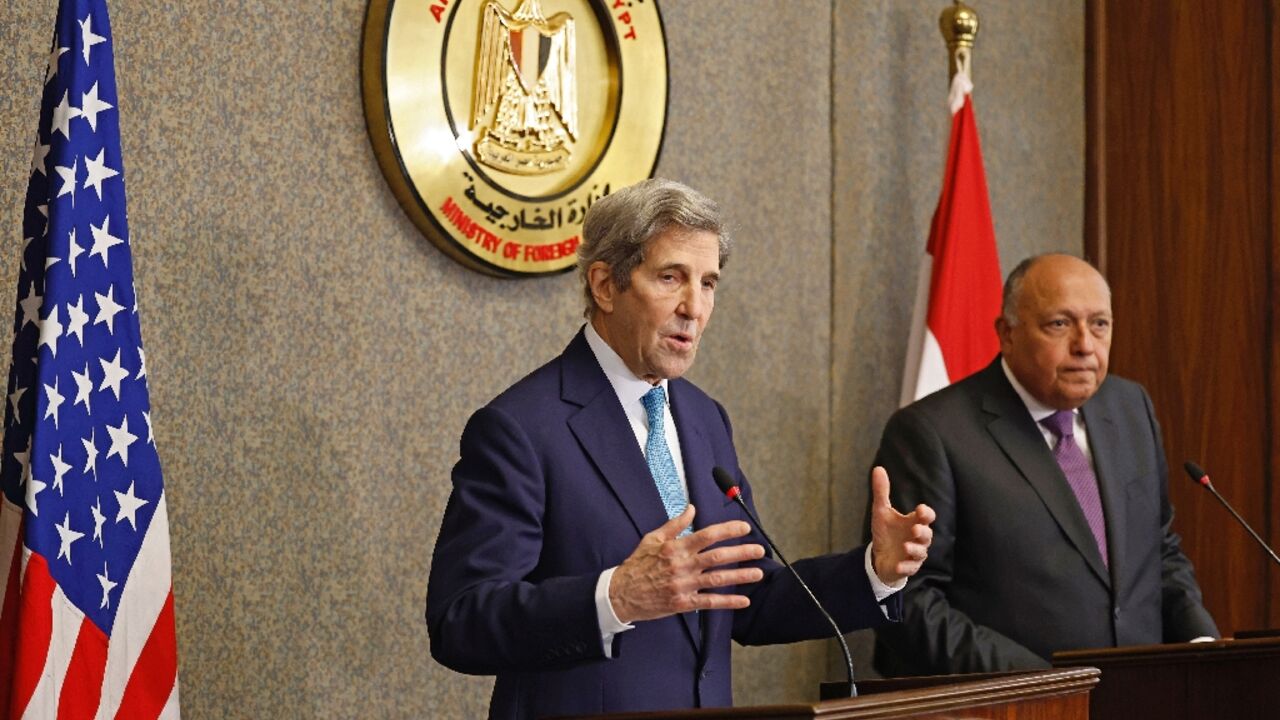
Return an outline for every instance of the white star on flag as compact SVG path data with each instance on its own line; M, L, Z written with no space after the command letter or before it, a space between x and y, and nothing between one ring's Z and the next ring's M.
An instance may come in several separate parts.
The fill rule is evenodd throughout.
M73 227L69 234L69 238L68 261L73 279L76 277L77 266L76 265L78 256L84 253L85 249L76 242L76 231Z
M109 592L119 584L109 579L106 562L103 563L103 573L97 577L101 585L103 594L100 608L105 608L109 606Z
M86 414L91 414L90 399L90 393L93 388L93 383L90 377L88 362L86 362L83 375L72 369L73 378L77 386L77 393L72 406L79 405L83 401L86 410Z
M82 472L87 474L91 472L97 477L96 461L99 454L95 441L96 429L91 431L90 437L80 439L86 451L86 465Z
M134 493L134 487L135 483L131 482L126 493L121 493L118 491L113 491L120 507L115 521L118 523L126 519L128 519L135 532L137 528L136 521L136 511L150 502L137 497Z
M78 21L82 31L82 53L87 66L90 62L90 52L91 48L101 43L106 41L106 38L93 33L91 28L92 22L92 15L88 15L84 20Z
M99 99L98 92L98 83L95 82L89 91L82 94L82 105L80 109L81 116L88 121L93 131L96 132L96 120L99 113L113 108L114 106L106 102Z
M19 302L23 316L22 327L29 323L34 323L39 327L39 312L42 306L42 296L36 294L35 283L31 281L27 296Z
M59 444L57 455L49 455L50 459L54 467L55 475L53 486L59 493L59 495L63 495L63 477L67 471L71 470L72 466L64 462L62 456L62 445Z
M104 377L98 389L100 391L110 388L118 401L120 397L120 383L129 376L129 372L122 367L120 363L121 350L117 347L115 357L110 361L100 358L99 362L104 373Z
M50 151L50 145L42 143L38 138L34 146L31 170L32 173L39 173L47 177L46 159Z
M122 239L111 235L109 229L111 216L107 215L100 226L94 226L90 222L90 226L94 241L90 251L90 255L100 255L102 259L104 267L108 267L107 251L114 246L124 243Z
M108 459L114 455L119 456L123 464L127 467L128 463L128 449L138 438L128 431L127 415L121 419L121 426L113 427L109 423L105 426L112 440L106 456Z
M75 198L75 177L77 173L78 163L78 158L74 158L72 167L59 166L55 166L55 170L60 177L63 183L58 192L55 199L70 193L73 207Z
M64 517L64 523L61 525L55 525L60 539L60 547L57 555L57 559L61 559L65 557L68 563L71 564L71 544L83 538L84 534L71 529L69 521L69 511Z
M68 320L68 324L64 336L68 336L75 335L83 348L84 342L83 334L84 326L89 322L89 315L83 311L83 295L79 295L75 304L67 304Z
M86 158L86 164L87 174L82 186L84 188L93 187L100 201L102 197L101 181L117 176L118 171L106 166L104 158L105 148L100 150L96 158Z
M58 390L58 380L56 377L53 387L46 384L42 386L45 388L47 404L44 419L53 418L55 430L58 426L58 413L60 406L66 398L60 394Z
M27 388L23 387L17 387L14 392L9 394L9 399L14 418L13 421L16 425L21 423L19 409L19 402L23 394L25 393Z
M48 345L52 353L56 358L57 344L58 338L62 335L63 327L57 317L58 313L58 309L55 304L48 316L38 323L40 329L37 350L42 346Z
M95 292L94 294L99 307L98 313L94 320L94 325L106 322L110 334L114 334L114 316L124 309L122 305L117 304L113 298L114 286L109 286L107 295L102 295Z
M63 93L62 101L53 108L50 133L59 132L68 140L70 140L70 121L74 118L80 116L80 110L69 104L69 91Z
M102 535L103 526L106 519L101 510L100 502L100 498L95 500L95 505L91 507L91 511L94 521L93 540L97 541L100 547L104 547Z
M68 47L57 47L56 41L53 48L50 53L45 81L46 85L57 74L59 59L61 55L69 51Z
M32 477L27 482L26 502L33 515L38 516L37 497L48 485Z
M30 467L29 463L31 452L31 440L29 439L25 450L20 452L16 451L13 452L14 458L22 469L21 474L25 481L30 475Z

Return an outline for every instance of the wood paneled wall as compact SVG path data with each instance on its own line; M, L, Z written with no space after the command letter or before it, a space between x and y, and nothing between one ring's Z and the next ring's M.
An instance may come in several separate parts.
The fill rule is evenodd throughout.
M1209 471L1217 488L1273 546L1280 538L1280 499L1273 482L1280 474L1280 366L1280 337L1276 324L1280 296L1277 269L1280 258L1280 135L1280 33L1277 28L1280 0L1089 0L1087 7L1086 252L1112 283L1116 328L1111 371L1141 381L1151 393L1163 429L1177 529L1194 564L1210 610L1225 635L1241 629L1280 627L1280 573L1210 495L1189 481L1181 468L1184 460L1194 459Z

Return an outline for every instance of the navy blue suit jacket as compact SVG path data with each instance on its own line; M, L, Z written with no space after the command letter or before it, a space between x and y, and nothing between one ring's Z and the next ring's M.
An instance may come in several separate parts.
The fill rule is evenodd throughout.
M831 631L783 567L768 556L757 563L766 574L760 583L734 589L751 597L751 607L738 611L704 611L644 622L613 638L612 659L604 658L593 591L601 571L624 562L645 534L667 522L665 511L623 408L580 331L561 356L533 372L473 415L464 430L452 490L433 557L426 613L433 657L460 673L497 675L490 708L491 718L529 718L556 715L731 705L730 638L744 644L767 644L825 637ZM742 518L742 511L722 497L711 478L712 467L722 466L737 477L749 504L752 494L739 468L727 416L722 407L688 381L669 381L670 406L679 435L696 527ZM864 570L862 548L854 551L801 561L794 564L845 631L885 621ZM885 603L895 620L901 603L896 594ZM754 532L739 542L764 543Z

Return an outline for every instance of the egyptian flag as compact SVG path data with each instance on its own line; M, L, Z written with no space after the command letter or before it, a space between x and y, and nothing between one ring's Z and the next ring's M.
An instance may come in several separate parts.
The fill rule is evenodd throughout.
M993 323L1000 311L1002 283L975 116L970 96L972 88L967 62L961 62L952 82L949 99L952 118L946 168L940 197L931 225L926 254L921 266L900 404L905 405L961 379L988 365L1000 348Z

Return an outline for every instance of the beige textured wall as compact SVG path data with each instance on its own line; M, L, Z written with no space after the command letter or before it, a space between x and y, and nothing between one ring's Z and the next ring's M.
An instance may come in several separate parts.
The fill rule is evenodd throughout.
M112 0L132 232L156 430L170 495L183 705L187 717L476 717L486 708L490 680L453 674L429 660L422 614L425 580L461 427L471 410L562 348L578 326L578 294L572 276L516 282L489 279L456 266L419 235L393 201L371 155L361 114L357 69L363 1L333 0L294 7L265 2ZM772 534L796 557L854 543L861 532L861 476L897 392L914 272L937 191L945 134L945 59L935 25L942 0L855 2L838 0L663 0L671 63L670 118L659 174L686 181L723 202L739 242L693 379L724 401L734 419L739 449ZM978 110L1003 257L1080 242L1083 129L1081 4L984 0L977 62ZM16 278L18 220L54 6L49 0L10 0L0 10L0 201L12 240L0 254L0 278ZM735 673L740 704L806 698L829 666L827 643L741 651Z

